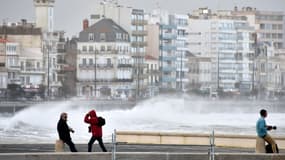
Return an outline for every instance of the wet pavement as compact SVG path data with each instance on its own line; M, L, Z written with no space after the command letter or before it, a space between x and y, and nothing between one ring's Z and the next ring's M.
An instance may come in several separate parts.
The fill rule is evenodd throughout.
M205 145L166 145L144 144L118 144L116 148L117 152L170 152L193 153L208 153L210 147ZM54 152L54 144L0 144L0 153L25 153L46 152ZM215 152L224 153L255 153L254 149L239 148L219 147L215 147ZM87 144L75 144L78 151L81 152L87 152ZM93 151L96 152L102 152L99 146L96 142L93 146ZM111 143L106 143L105 146L109 152L111 152L113 147ZM69 152L69 149L67 145L65 145L65 151ZM282 151L284 154L285 152Z

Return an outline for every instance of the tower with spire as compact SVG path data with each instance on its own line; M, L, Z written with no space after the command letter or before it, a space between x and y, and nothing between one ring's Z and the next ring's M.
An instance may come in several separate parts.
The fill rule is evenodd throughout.
M35 13L36 17L36 27L40 27L45 32L53 32L54 26L54 14L53 16L54 6L55 0L34 0Z

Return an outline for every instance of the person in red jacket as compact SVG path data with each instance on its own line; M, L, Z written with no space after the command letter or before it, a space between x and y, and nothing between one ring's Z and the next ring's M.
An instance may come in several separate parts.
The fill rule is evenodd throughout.
M100 146L103 152L107 152L107 151L103 143L102 134L102 127L98 125L98 118L96 114L95 110L92 110L86 114L84 120L86 123L90 124L92 135L91 139L89 140L88 147L88 152L91 152L92 150L93 143L97 140L98 140Z

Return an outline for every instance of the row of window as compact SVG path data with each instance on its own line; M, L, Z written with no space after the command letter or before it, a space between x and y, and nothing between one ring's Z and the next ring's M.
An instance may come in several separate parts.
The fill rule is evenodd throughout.
M16 52L17 48L17 46L13 45L7 45L6 47L6 51L9 52Z
M116 50L122 52L122 51L127 52L128 52L130 47L126 46L116 46L116 47L108 45L107 46L103 45L100 46L100 51L109 51ZM83 45L82 47L82 51L84 52L88 52L86 51L92 52L96 50L95 47L90 45L91 46L87 46Z
M123 40L128 41L129 39L129 38L128 34L120 33L116 33L116 40L120 40L119 41ZM106 37L106 33L100 33L99 37L100 41L106 41L107 35ZM89 33L88 36L88 40L90 41L94 41L95 39L95 34L93 33Z
M111 58L97 58L99 59L95 62L98 64L112 64L112 62ZM82 58L82 64L85 65L90 64L88 65L93 65L94 59L95 58ZM121 64L132 64L132 59L122 58L120 59L118 59L118 63Z
M260 24L260 29L273 30L282 30L283 29L283 25L281 24Z
M281 15L257 15L256 18L258 20L267 20L282 21L283 20L283 16Z
M97 70L96 73L96 78L97 80L104 79L112 79L116 78L121 79L131 79L132 77L132 73L133 73L132 69L121 69L116 72L105 70ZM78 73L78 77L80 77L80 79L85 79L94 80L95 76L94 75L94 71L90 71L86 70Z
M177 19L176 20L176 24L179 26L188 26L188 19L183 19L179 18Z
M282 39L283 38L283 34L281 33L271 33L273 34L269 33L260 33L260 38L267 38L278 39Z

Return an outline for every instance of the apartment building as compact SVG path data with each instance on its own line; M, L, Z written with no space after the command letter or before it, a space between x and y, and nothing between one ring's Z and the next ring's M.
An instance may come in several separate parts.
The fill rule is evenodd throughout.
M1 37L0 42L0 97L4 97L5 95L5 93L7 88L8 82L8 76L6 60L7 55L6 54L6 44L9 42L5 39L2 39Z
M42 49L44 61L45 75L44 81L46 88L46 95L49 97L56 97L63 96L63 85L65 78L64 70L66 66L65 59L66 50L65 49L65 42L64 31L54 31L54 10L55 0L34 0L34 3L36 19L35 26L41 28L42 32Z
M211 77L211 64L212 66L211 58L209 57L198 57L191 55L193 56L189 56L189 62L187 66L188 66L189 70L188 79L189 77L189 82L187 88L190 89L199 89L202 91L210 91L211 86L213 86L214 85L212 80Z
M1 52L2 52L0 60L3 62L1 66L5 68L5 73L6 71L8 75L7 84L20 84L19 74L20 72L20 53L19 44L14 42L9 42L9 41L4 39L0 39L1 47ZM7 86L6 84L5 89ZM3 79L2 82L4 82Z
M8 75L17 78L9 81L12 83L12 81L19 83L22 85L29 85L36 86L42 84L44 80L44 76L45 72L43 68L43 62L44 64L41 41L42 37L42 33L40 28L35 28L33 24L29 22L28 24L26 20L22 20L22 21L18 23L14 23L4 24L0 27L0 36L8 41L13 43L7 44L6 53L7 66L9 65L10 70L15 70L15 72L12 72Z
M159 79L160 75L159 68L159 63L158 58L153 57L149 55L148 54L145 58L147 67L145 69L147 70L143 72L148 76L147 82L148 90L147 96L149 97L157 95L159 92Z
M211 90L221 88L225 91L238 91L249 92L252 88L253 69L254 41L253 32L254 34L254 28L250 27L245 17L240 17L232 16L229 11L223 11L213 14L209 8L200 8L191 15L189 19L189 48L190 52L199 57L207 57L211 58L211 79L213 86L211 86Z
M285 90L285 82L284 84L285 74L284 53L285 53L283 49L275 49L275 48L271 42L271 44L265 43L260 43L258 44L257 53L258 55L255 60L255 65L256 69L255 74L255 82L256 80L255 87L261 96L270 97L274 97L279 95L277 94L284 94Z
M146 28L147 22L144 16L145 14L143 9L135 9L131 7L121 5L116 2L112 1L105 1L99 4L95 12L91 17L91 23L95 23L103 18L107 18L111 19L116 23L123 28L128 32L130 36L131 48L131 53L134 60L134 68L133 72L134 76L134 80L132 86L135 86L136 90L136 97L143 97L147 91L147 76L142 72L146 69L145 59L147 42L146 39L147 33Z
M84 96L102 98L118 98L123 99L130 98L134 98L136 94L136 88L132 88L134 79L133 70L134 62L132 56L130 40L130 36L127 31L117 24L111 19L101 19L101 20L80 32L77 48L78 51L77 56L76 75L77 81L76 86L77 92L77 96Z
M187 76L188 70L187 66L188 60L189 59L185 56L188 51L189 50L187 46L188 46L188 15L174 14L175 15L171 15L171 17L170 21L173 21L170 23L174 23L177 27L176 33L177 35L175 44L176 44L176 89L182 91L186 90L186 86L189 82L189 80Z
M285 25L284 13L281 11L262 11L255 8L249 7L243 7L239 10L236 6L232 12L232 15L237 16L242 16L246 17L248 22L250 26L254 27L254 29L257 34L257 41L263 43L274 43L274 47L278 49L285 48L285 43L284 45L285 40L284 33L285 35L285 30L284 23Z
M188 60L186 57L186 54L188 50L188 36L187 38L188 30L188 15L176 14L170 14L166 11L162 10L155 10L147 15L149 23L148 28L151 33L148 37L152 43L150 43L147 49L153 56L157 55L156 50L155 44L159 44L159 57L161 74L160 81L160 87L162 90L166 90L170 89L183 91L188 83L189 81L187 76L188 70L187 66ZM156 30L159 30L158 34L157 34ZM160 28L156 28L157 25Z

